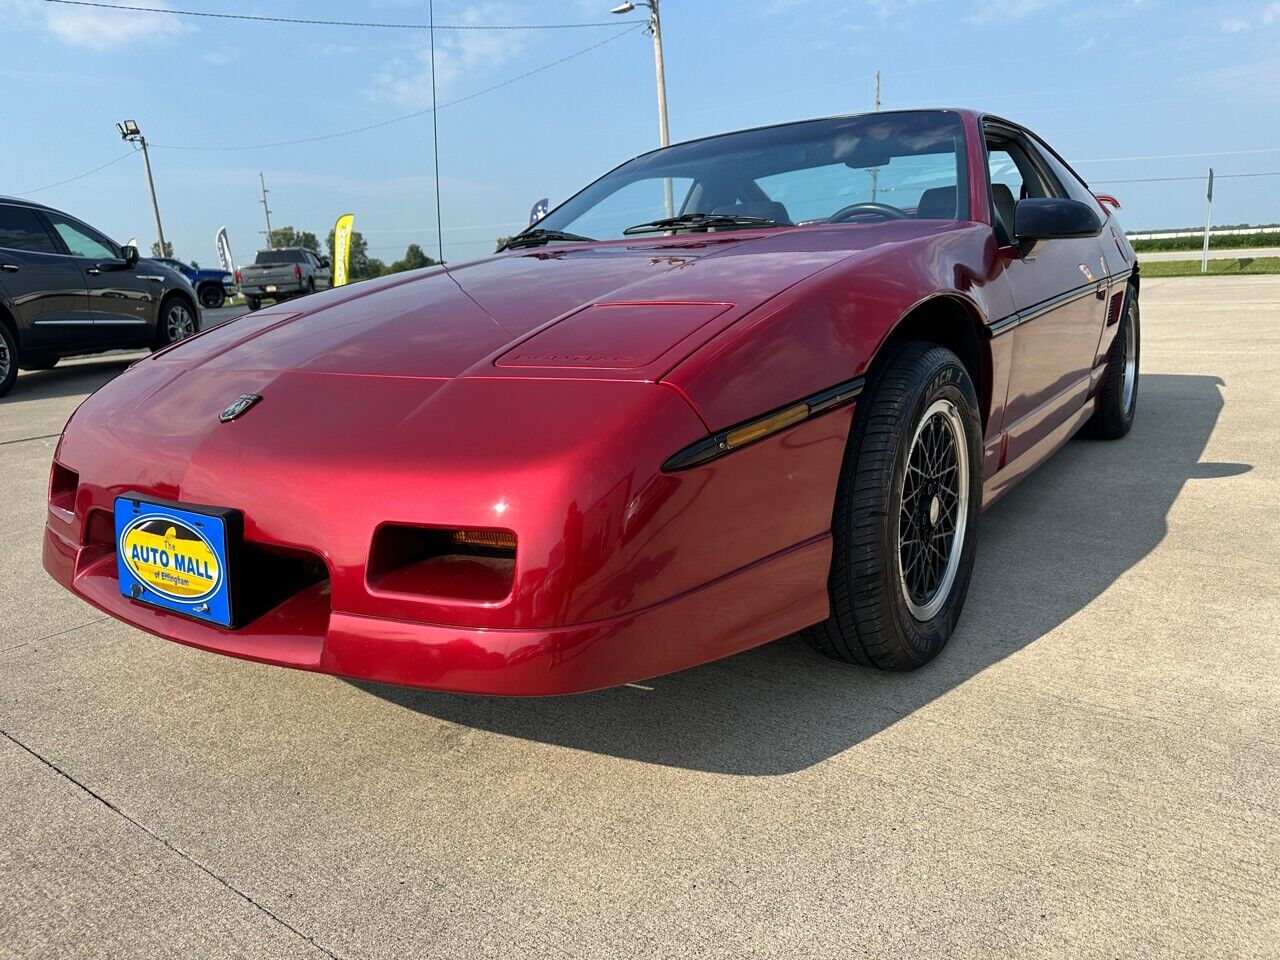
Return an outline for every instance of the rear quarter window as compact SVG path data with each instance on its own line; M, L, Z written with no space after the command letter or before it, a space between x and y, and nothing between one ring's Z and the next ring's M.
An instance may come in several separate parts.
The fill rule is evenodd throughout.
M29 208L4 204L0 204L0 248L32 252L53 254L58 252L52 240L38 216Z

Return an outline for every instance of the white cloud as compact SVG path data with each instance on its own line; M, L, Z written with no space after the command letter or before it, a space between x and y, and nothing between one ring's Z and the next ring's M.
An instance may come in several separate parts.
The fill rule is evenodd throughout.
M523 31L458 31L437 34L435 48L435 75L436 87L441 100L448 99L447 92L454 91L458 79L490 76L494 69L519 56L525 50ZM410 107L427 107L431 105L432 68L429 40L421 39L415 43L410 56L391 59L373 78L374 84L369 93L372 99L391 102ZM461 23L511 22L510 8L495 4L468 7L457 19Z
M102 51L130 46L192 32L194 28L174 16L168 15L49 5L44 12L44 27L56 37L67 44ZM166 6L162 2L153 6Z
M1272 1L1261 9L1258 15L1258 25L1265 26L1280 23L1280 2ZM1238 17L1232 17L1222 21L1221 26L1222 32L1229 33L1245 32L1255 25L1248 20Z
M68 45L101 51L130 47L192 32L195 28L174 15L31 3L26 0L0 0L0 19L7 27L43 32ZM155 0L151 5L158 7L169 6L162 0Z
M982 24L1020 19L1030 15L1059 5L1063 0L1024 0L1018 3L1010 3L1005 0L978 0L973 11L967 18L970 22Z
M239 55L237 50L233 48L218 48L206 52L201 55L201 59L205 62L214 65L225 65L237 60Z

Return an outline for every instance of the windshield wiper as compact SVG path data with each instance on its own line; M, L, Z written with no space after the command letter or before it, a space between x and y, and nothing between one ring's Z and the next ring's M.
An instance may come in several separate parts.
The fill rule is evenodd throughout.
M730 227L782 226L779 222L768 218L708 213L688 213L677 216L655 220L631 226L623 231L624 235L630 235L671 230L689 230Z
M594 242L592 238L552 229L537 228L525 231L509 239L499 247L497 252L525 247L539 246L554 241L569 241Z

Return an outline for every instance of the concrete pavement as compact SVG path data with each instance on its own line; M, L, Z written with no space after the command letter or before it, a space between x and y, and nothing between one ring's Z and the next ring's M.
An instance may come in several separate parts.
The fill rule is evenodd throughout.
M794 638L640 686L557 700L493 700L381 687L228 660L155 639L103 617L52 584L38 565L44 490L56 432L83 395L133 358L82 361L22 377L0 413L0 879L0 956L9 957L704 957L1280 957L1280 560L1280 402L1275 391L1280 277L1149 279L1143 286L1143 372L1135 431L1118 444L1077 440L983 517L976 573L958 635L938 660L916 674L887 676L831 664Z

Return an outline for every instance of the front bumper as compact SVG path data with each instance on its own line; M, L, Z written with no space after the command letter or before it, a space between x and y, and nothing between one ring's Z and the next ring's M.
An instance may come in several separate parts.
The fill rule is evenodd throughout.
M264 285L262 284L246 285L241 288L241 292L246 296L263 297L270 298L280 296L297 295L303 293L305 289L301 282L291 281L284 283Z
M825 585L831 554L831 535L824 534L667 601L614 618L568 626L539 629L490 629L428 624L363 616L331 610L326 585L312 587L240 630L227 631L132 601L120 594L115 551L101 547L80 547L58 530L61 520L52 513L44 537L43 565L55 580L105 613L155 635L198 648L253 661L371 681L476 694L547 695L580 692L658 676L745 650L826 618L829 609Z
M576 692L659 675L738 652L825 618L830 554L830 509L853 408L833 410L707 465L673 474L658 469L664 459L706 430L678 393L652 384L527 378L372 378L294 371L263 375L249 359L219 367L217 328L185 346L138 365L102 389L72 417L56 453L43 553L47 571L68 589L118 619L174 641L248 659L378 681L477 693L548 694ZM274 594L238 630L228 631L134 603L119 594L113 518L114 498L133 492L177 503L235 507L244 515L243 545L271 571L241 584L268 585L300 555L319 576ZM390 585L371 572L378 531L385 525L455 529L508 529L517 536L511 591L506 598L469 596L436 584ZM266 397L243 418L222 425L208 401L248 393ZM273 317L261 314L235 335L271 328ZM197 370L165 357L208 358Z

